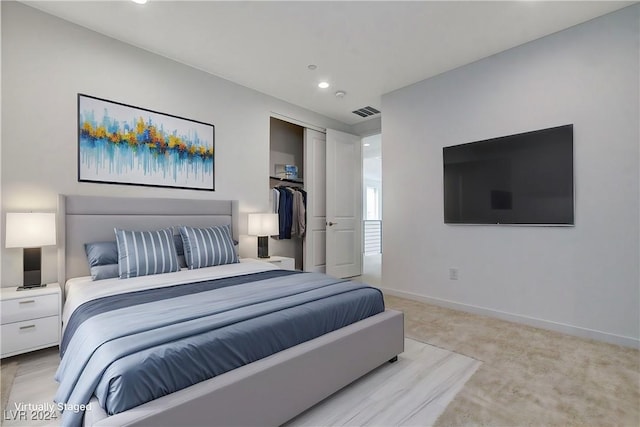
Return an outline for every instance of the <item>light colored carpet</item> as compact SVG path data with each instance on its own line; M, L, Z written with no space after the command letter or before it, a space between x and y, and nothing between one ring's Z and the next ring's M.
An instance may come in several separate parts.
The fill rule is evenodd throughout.
M640 353L636 350L578 338L495 319L452 310L386 295L385 299L388 307L405 311L405 329L407 337L471 357L484 362L436 421L435 426L481 425L494 426L640 426ZM2 361L2 406L8 397L4 387L11 387L17 366L11 367L11 359Z
M556 426L640 426L640 352L636 350L570 336L487 317L462 312L386 295L385 299L388 307L405 311L405 332L408 337L466 355L484 362L436 422L436 426L482 425L495 426L529 426L533 425Z

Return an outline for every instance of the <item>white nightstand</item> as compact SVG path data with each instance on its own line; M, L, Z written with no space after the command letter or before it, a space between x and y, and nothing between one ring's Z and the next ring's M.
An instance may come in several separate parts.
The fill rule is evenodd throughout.
M295 260L294 258L279 256L271 256L268 258L256 258L256 259L264 262L268 262L282 269L287 270L295 270Z
M6 288L1 288L1 334L0 349L2 358L44 348L58 345L60 340L61 318L61 290L58 283L49 283L46 287L27 290L17 291L16 287Z

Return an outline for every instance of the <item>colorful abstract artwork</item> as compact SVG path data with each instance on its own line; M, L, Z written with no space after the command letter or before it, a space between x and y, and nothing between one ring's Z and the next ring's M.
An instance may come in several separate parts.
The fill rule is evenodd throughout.
M213 125L86 95L78 94L78 181L168 187L214 191L214 141L215 129Z

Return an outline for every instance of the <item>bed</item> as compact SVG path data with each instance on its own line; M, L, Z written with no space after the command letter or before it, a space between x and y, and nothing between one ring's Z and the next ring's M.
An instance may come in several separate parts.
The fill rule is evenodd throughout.
M239 263L141 277L90 282L84 243L113 239L113 228L151 230L180 225L199 227L230 225L236 239L238 235L237 203L232 201L157 199L105 198L81 196L59 196L60 250L59 265L60 283L65 283L64 336L61 346L61 386L57 400L68 403L64 421L70 425L280 425L371 370L394 358L404 350L403 318L401 313L386 309L374 300L375 288L314 273L284 272L267 263L245 260ZM118 371L119 367L151 359L136 354L127 362L111 359L100 352L120 340L120 348L146 345L156 371ZM188 386L180 385L182 378L163 379L161 374L171 365L179 366L189 376L205 375L209 378ZM288 344L280 332L272 332L279 344L258 344L257 337L277 330L266 319L287 327L297 341ZM192 349L187 364L172 353L177 338L198 340L185 342L182 349ZM156 396L146 396L134 384L147 384L147 392L167 387L172 381L178 384L176 392L169 388ZM247 357L225 340L232 334L252 355ZM123 404L105 392L121 390L134 401ZM212 361L211 372L203 373L203 368L194 361L199 357ZM329 317L339 319L336 325L327 326L320 316L321 311L332 313ZM218 322L221 326L219 330L195 334L201 327ZM146 321L166 327L158 333L147 333ZM235 362L219 362L213 361L226 352L235 357ZM135 337L124 325L134 324L143 332ZM89 403L89 409L73 416L83 403ZM175 323L164 314L176 315L180 321ZM187 323L196 329L184 332L183 325ZM160 335L171 343L155 343ZM81 308L89 308L90 315L79 314ZM155 307L155 311L139 311L140 307ZM101 378L105 374L113 371L114 377ZM130 376L129 383L117 381ZM83 382L88 388L77 392ZM102 360L106 364L94 372ZM188 371L192 363L199 369ZM193 316L200 309L209 311Z

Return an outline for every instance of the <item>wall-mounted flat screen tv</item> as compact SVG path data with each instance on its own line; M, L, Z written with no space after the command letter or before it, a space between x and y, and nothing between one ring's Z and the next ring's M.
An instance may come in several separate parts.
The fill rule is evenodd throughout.
M505 224L528 225L574 225L574 217L573 124L447 147L443 147L444 185L444 222L452 224Z

